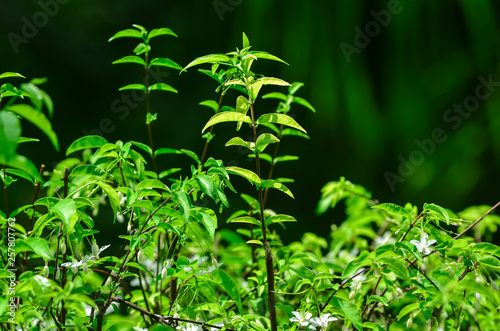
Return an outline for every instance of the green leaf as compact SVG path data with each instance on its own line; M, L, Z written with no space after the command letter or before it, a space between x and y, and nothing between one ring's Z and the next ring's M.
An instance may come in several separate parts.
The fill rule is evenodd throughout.
M266 226L273 224L285 222L297 222L297 220L293 217L289 215L279 214L277 215L272 216L268 218L267 218L265 222Z
M245 242L248 244L256 244L261 246L264 247L264 243L263 245L262 241L253 239L254 240L249 240Z
M294 96L292 100L292 102L297 103L307 108L313 112L315 113L316 111L314 107L306 100L302 98Z
M5 72L1 74L0 75L0 79L2 79L12 77L26 78L26 77L18 73L10 72Z
M368 304L372 302L379 302L383 304L385 306L389 306L387 302L387 299L384 297L379 296L375 295L371 295L368 300L367 303Z
M29 94L29 97L33 105L36 109L37 111L41 111L43 103L42 104L43 99L42 90L35 85L31 83L23 83L25 84L21 84L21 88Z
M400 311L397 317L397 320L400 321L402 317L403 317L407 314L416 310L420 308L420 304L418 303L414 303L406 306Z
M189 220L191 208L191 205L189 197L185 192L181 191L178 191L174 192L175 197L176 196L179 203L182 209L186 224Z
M305 133L307 133L294 119L287 115L283 114L264 114L259 117L257 121L258 124L263 123L272 123L285 125L299 130Z
M377 205L371 207L373 208L380 209L388 212L394 214L405 217L409 220L412 218L410 212L407 211L407 210L400 206L390 203L384 203Z
M57 215L58 218L62 221L66 228L66 231L68 234L71 233L78 219L77 211L75 203L72 199L67 198L60 201L50 208L50 211Z
M17 116L12 113L4 111L0 111L0 152L4 158L7 162L13 158L16 154L15 152L17 148L18 142L21 136L21 125L20 121Z
M182 149L180 149L180 152L190 157L198 164L202 163L201 162L197 154L194 152L190 150Z
M500 260L497 258L493 256L482 256L479 260L482 265L486 265L493 268L500 268Z
M117 213L121 210L120 205L120 198L117 193L113 187L99 180L96 184L101 187L103 191L107 194L113 211L113 224L116 219L116 217Z
M12 158L10 160L6 160L2 154L0 154L0 164L21 170L25 172L38 181L43 182L42 178L41 178L37 169L31 161L25 157L17 154Z
M447 225L451 224L450 223L450 220L448 212L443 208L437 205L433 204L429 204L425 203L424 206L424 211L429 211L438 215L438 217L445 220Z
M149 32L148 36L148 40L158 36L169 35L176 37L178 37L171 29L167 28L157 28L159 29L154 29Z
M164 83L157 83L150 86L149 87L149 91L159 90L164 91L172 92L174 93L178 93L178 91L176 89L169 85Z
M41 112L36 110L32 107L28 105L24 104L19 104L15 105L11 105L3 109L6 110L11 111L19 115L30 122L36 126L49 137L56 150L59 151L59 146L57 137L56 133L52 130L52 126L50 122L45 115Z
M290 265L289 266L289 270L290 269L296 273L302 278L310 280L312 283L314 280L315 274L309 269L301 265L296 264L292 264Z
M382 258L381 261L387 265L390 270L394 272L397 276L406 280L410 279L409 278L409 272L407 267L405 263L404 263L400 260L390 257L386 258Z
M53 256L50 251L47 241L43 238L38 238L33 237L25 239L25 243L27 244L31 247L33 252L34 252L38 255L47 260L52 260Z
M288 98L285 94L278 92L272 92L267 94L266 94L262 96L262 99L269 99L269 98L281 100L286 102Z
M292 85L287 82L278 78L270 77L263 77L255 81L263 85L269 85L286 86L290 86Z
M310 139L310 137L306 134L302 132L295 129L290 128L286 128L282 130L281 135L284 136L296 136L301 137L306 139Z
M244 223L251 224L255 225L259 227L261 226L261 222L255 218L254 217L246 216L240 216L242 217L238 217L231 220L231 223Z
M206 123L206 124L202 131L202 133L208 128L216 124L224 122L240 122L251 123L251 119L250 117L240 113L234 112L220 112L216 114Z
M181 72L181 73L185 71L189 68L198 65L206 63L226 63L230 62L230 57L226 55L222 54L211 54L205 56L199 57L194 60L187 65Z
M18 144L28 142L37 142L41 141L39 139L24 137L19 137L18 142Z
M215 189L214 184L212 180L209 175L204 174L200 174L194 177L198 179L200 188L201 189L203 193L207 194L210 198L214 199L215 198L214 191Z
M89 135L83 137L76 140L69 146L67 150L66 155L68 155L72 153L83 149L98 148L108 143L108 141L102 137L97 135Z
M146 65L145 61L141 57L135 56L125 56L113 62L111 63L113 64L130 63L141 64L139 65L145 66Z
M218 268L217 272L221 280L221 284L224 289L232 299L235 303L238 309L240 314L243 314L243 309L238 287L234 281L223 271L219 269ZM214 273L216 272L215 270Z
M412 253L418 261L423 263L423 259L417 247L413 244L409 242L397 242L395 245L396 247L405 249Z
M162 178L166 177L171 174L178 172L182 170L182 168L172 168L161 172L158 176L158 178L162 179Z
M286 194L292 198L294 198L294 196L292 192L283 184L279 182L276 180L264 180L262 183L262 188L271 188L276 189Z
M385 329L381 327L381 326L376 323L370 322L364 322L362 326L364 328L366 328L379 331L385 331Z
M142 190L145 189L155 189L153 188L169 191L169 188L162 182L156 179L146 179L142 181L136 186L135 192L136 191L137 192Z
M155 113L156 114L147 113L146 120L146 124L148 125L153 122L157 119L157 114Z
M31 182L31 183L36 184L32 177L25 172L17 169L7 169L4 171L8 174L20 177ZM2 175L1 174L0 177L2 177L2 181L3 179Z
M210 108L214 110L216 113L218 110L218 103L216 101L212 100L206 100L204 101L199 103L199 105L205 106Z
M261 183L261 180L257 174L250 170L238 167L232 166L228 167L225 168L228 173L238 175L254 183L259 187Z
M472 251L478 253L484 253L500 257L500 247L491 243L485 242L480 242L482 243L478 243L473 246Z
M149 64L150 68L152 66L159 66L171 68L179 70L181 70L183 69L180 65L173 61L167 58L159 57L160 58L155 58L150 61Z
M284 156L279 156L275 158L273 162L276 164L276 163L290 161L295 161L299 159L299 157L298 156L288 155L282 155Z
M277 137L270 133L262 133L257 139L255 144L257 149L258 153L262 153L269 144L276 143L280 141Z
M244 32L243 33L242 40L244 41L242 42L243 48L249 47L250 45L249 39L248 38Z
M293 95L294 94L303 86L304 86L304 83L300 82L293 82L291 86L290 86L288 90L289 90L289 94Z
M130 84L125 86L124 86L120 88L119 87L119 91L130 90L141 90L145 92L146 92L146 87L142 84Z
M281 62L287 65L288 65L288 63L273 55L263 51L253 51L248 53L251 54L258 58L263 59L271 60Z
M131 144L141 149L147 153L149 154L147 155L153 155L151 147L143 143L134 141L130 141Z
M209 214L205 212L196 212L201 216L200 221L208 232L211 239L213 242L215 239L215 231L217 227L217 224L216 219Z
M126 37L141 38L142 40L142 34L140 31L133 29L125 29L114 34L108 41L109 42L115 39L120 38Z
M157 150L156 150L154 154L155 154L155 157L159 155L166 154L181 154L183 153L179 150L174 149L170 148L161 148Z
M100 168L93 165L82 165L75 167L72 171L70 175L72 178L76 176L84 175L101 177L107 174L106 171Z
M231 146L242 146L247 148L251 151L254 152L255 150L254 146L256 145L253 142L245 141L241 138L239 137L234 137L228 141L225 145L226 147Z
M332 299L332 304L341 310L348 319L353 323L354 327L360 331L363 331L363 324L362 319L360 313L358 309L355 305L348 301L334 296Z

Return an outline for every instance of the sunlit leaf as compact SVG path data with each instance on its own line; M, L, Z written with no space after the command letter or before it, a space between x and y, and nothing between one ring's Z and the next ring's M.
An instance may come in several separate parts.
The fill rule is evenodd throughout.
M257 121L258 124L263 123L269 123L280 124L288 126L299 130L305 133L307 133L294 119L289 116L284 114L279 114L272 113L268 114L265 114L260 116Z
M97 135L88 135L74 141L68 148L66 152L66 155L68 155L75 152L83 149L98 148L106 144L108 144L108 141L102 137Z
M183 69L180 65L173 61L167 58L159 57L160 58L155 58L150 61L149 64L150 68L152 66L159 66L171 68L179 70L181 70Z
M108 41L109 42L115 39L120 38L127 37L140 38L142 39L143 34L139 31L135 29L125 29L114 34Z
M220 112L216 114L206 123L206 124L202 131L202 133L208 128L216 124L226 122L240 122L251 123L251 119L250 117L240 113L234 112Z

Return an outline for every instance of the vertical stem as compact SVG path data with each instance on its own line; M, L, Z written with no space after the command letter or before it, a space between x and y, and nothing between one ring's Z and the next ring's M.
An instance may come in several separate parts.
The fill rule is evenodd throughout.
M281 125L279 131L278 138L280 141L276 143L275 149L273 155L272 160L269 171L268 178L268 179L272 179L274 169L276 164L274 162L278 154L278 153L280 142L282 138L282 132L284 127L285 126ZM264 195L264 208L267 201L268 191L269 193L269 188L268 186L265 190Z
M275 294L274 271L273 259L271 249L267 237L267 229L265 224L264 211L264 203L262 186L259 186L258 193L258 197L260 208L260 213L259 217L261 222L265 254L265 259L267 275L268 291L268 298L271 327L271 331L277 331L277 324L275 304ZM257 135L254 112L253 103L251 103L250 106L252 125L254 140L255 144L257 140ZM261 178L260 163L259 153L255 153L256 165L256 172L259 178Z
M150 103L149 82L149 65L148 52L146 52L145 55L145 69L146 73L145 84L144 83L146 90L146 107L147 115L151 114L150 113ZM152 151L151 156L155 173L159 174L158 173L158 170L156 160L156 158L154 154L155 149L154 148L152 132L151 123L147 123L148 130L149 144L150 147Z

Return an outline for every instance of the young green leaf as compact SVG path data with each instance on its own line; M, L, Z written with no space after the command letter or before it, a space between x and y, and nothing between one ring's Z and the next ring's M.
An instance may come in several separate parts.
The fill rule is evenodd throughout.
M93 176L100 177L104 176L108 173L107 172L101 168L98 167L93 165L82 165L75 167L71 172L70 177L73 178L77 176L85 175L86 176Z
M275 158L273 162L276 164L281 162L294 161L298 160L299 158L298 156L290 155L282 155L284 156L279 156Z
M294 198L294 196L290 190L283 184L277 181L278 180L274 180L268 179L270 180L264 180L262 183L262 188L271 188L276 189L284 193L293 198Z
M231 146L242 146L248 148L250 151L255 152L255 143L247 141L244 141L242 138L238 137L234 137L228 141L225 145L226 147Z
M281 100L286 102L288 98L285 94L278 92L272 92L267 94L266 94L262 96L262 99L269 99L269 98Z
M409 220L412 218L410 212L407 211L407 210L400 206L390 203L384 203L377 205L371 207L373 208L380 209L388 212L394 214L405 217Z
M71 199L67 198L60 201L50 208L50 211L57 215L58 218L62 221L66 228L67 233L71 233L78 219L78 217L75 202Z
M112 64L131 63L138 64L144 66L145 66L145 61L141 57L135 56L126 56L112 62Z
M280 141L277 137L272 134L268 133L263 133L258 137L256 141L255 146L258 152L258 153L262 153L269 144L276 143Z
M285 222L297 222L297 220L293 217L289 215L279 214L280 215L275 215L268 218L267 218L265 222L266 226L273 224Z
M240 122L251 123L251 119L250 117L240 113L234 112L220 112L216 114L215 114L206 124L204 128L202 129L202 133L208 128L216 124L224 122Z
M224 63L228 64L230 61L230 57L226 55L222 54L211 54L205 56L199 57L194 60L187 65L184 69L182 69L181 73L185 71L189 68L198 65L206 63Z
M150 68L152 66L159 66L171 68L179 70L182 70L182 67L180 65L173 61L167 58L159 57L160 58L155 58L150 61L149 64Z
M141 38L142 40L142 34L140 31L133 29L125 29L114 34L108 41L109 42L118 38L129 37L137 38Z
M171 190L162 182L156 179L146 179L142 181L136 186L136 192L146 189L154 188L163 190L167 191Z
M37 169L33 163L30 160L23 156L15 154L14 156L9 159L10 160L5 159L4 155L0 153L0 164L21 170L25 172L38 181L43 182L42 178L41 178Z
M443 208L437 205L433 204L429 204L425 203L424 206L424 212L428 212L432 213L437 214L438 217L445 220L447 225L451 224L450 223L450 220L448 212Z
M263 59L271 60L281 62L287 65L289 64L279 58L269 53L262 51L252 51L248 53L251 54L258 58Z
M261 180L257 174L250 170L238 167L232 166L228 167L226 167L226 171L231 174L235 174L244 178L254 183L259 187L261 183Z
M72 153L83 149L98 148L106 144L108 144L108 141L102 137L97 135L89 135L78 139L73 142L68 148L66 152L66 156Z
M292 100L292 102L297 103L307 108L313 112L315 113L316 111L314 107L306 100L302 98L294 96Z
M113 223L116 219L116 214L121 210L120 205L120 198L114 188L108 184L102 181L98 181L96 184L101 187L101 188L107 195L111 205L113 212Z
M59 151L59 145L56 133L52 130L52 126L50 122L45 115L41 112L36 110L32 107L28 105L24 104L18 104L12 105L3 109L6 110L11 111L19 115L30 122L36 126L49 137L56 150Z
M0 75L0 79L9 78L11 77L26 78L26 77L18 73L10 72L5 72L1 74Z
M288 126L299 130L305 133L307 133L304 128L301 127L294 119L287 115L283 114L278 114L272 113L274 114L265 114L260 116L257 120L257 124L264 123L269 123L280 124Z
M255 225L259 227L261 226L261 222L255 218L254 217L246 216L240 216L242 217L238 217L231 220L231 223L244 223L251 224Z
M355 328L359 331L363 331L362 320L361 315L358 309L355 305L348 301L338 297L334 296L332 299L332 304L341 310L344 314L353 324Z
M142 84L130 84L125 86L124 86L120 88L119 87L119 91L130 90L141 90L145 92L146 91L146 87Z
M178 37L171 29L167 28L157 28L159 29L154 29L149 32L147 39L150 40L153 38L158 36L169 35L176 37Z
M249 39L248 38L244 32L243 33L242 40L244 41L242 42L243 48L249 47L250 45Z
M400 321L402 317L411 312L415 311L420 308L420 304L418 303L415 303L407 305L398 313L397 320Z
M286 86L290 86L292 85L283 80L277 78L271 77L263 77L259 79L255 82L258 82L263 85L269 85Z
M215 188L214 184L212 180L209 175L204 174L200 174L194 177L198 179L198 180L201 191L206 194L211 198L214 199L214 192Z
M20 121L17 116L12 113L4 111L0 111L0 154L2 154L5 160L9 161L11 159L15 156L19 138L21 137L21 125Z
M219 269L216 272L214 269L214 273L218 273L219 277L221 281L220 283L224 289L234 301L241 315L242 313L243 315L243 309L241 299L239 292L239 289L235 282L223 271Z
M206 100L204 101L199 103L199 105L205 106L210 108L214 110L216 113L218 110L218 103L216 101L212 100Z
M25 243L30 246L33 252L38 255L47 260L53 260L53 256L51 253L46 239L42 238L39 238L31 237L26 239L25 238Z
M181 191L178 191L174 192L175 197L176 196L179 203L182 209L182 210L184 217L186 224L189 220L191 208L191 205L189 197L185 192Z
M152 151L151 147L143 143L135 141L130 141L131 144L141 149L147 153L149 154L147 155L152 155Z
M178 92L176 89L169 85L164 83L157 83L152 85L147 89L150 91L158 90L171 92L175 93L179 93Z

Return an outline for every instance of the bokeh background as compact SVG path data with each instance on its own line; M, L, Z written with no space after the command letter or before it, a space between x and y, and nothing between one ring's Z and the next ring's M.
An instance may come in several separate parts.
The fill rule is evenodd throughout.
M297 120L308 130L311 140L292 138L284 140L280 151L301 156L298 162L281 164L276 170L277 176L296 178L290 187L297 198L293 200L279 194L270 196L269 207L295 216L300 222L289 226L285 241L295 240L305 231L327 234L330 224L342 222L342 211L332 211L318 218L314 212L323 185L342 176L367 188L380 201L400 204L433 202L458 212L471 204L495 204L500 196L500 137L499 2L494 0L435 1L431 0L349 1L255 0L172 1L64 0L2 0L0 7L0 72L13 71L32 77L48 77L49 82L42 86L53 98L55 105L54 127L63 148L86 133L101 133L109 141L147 140L144 102L125 114L116 110L117 105L124 106L119 86L142 81L143 73L135 65L111 65L112 61L131 53L136 40L126 38L106 42L114 33L137 23L147 28L170 27L180 38L160 37L153 40L153 55L167 57L184 66L198 56L231 51L241 46L241 33L246 33L255 49L267 51L287 61L290 66L260 59L254 66L255 70L266 75L306 83L297 95L307 99L317 110L316 115L298 105L293 110ZM211 112L197 104L205 99L217 99L215 82L193 69L184 74L163 70L163 81L177 88L180 94L153 94L153 110L159 117L153 126L156 147L186 148L201 153L203 145L200 132ZM64 157L63 152L56 153L44 135L24 122L24 136L41 137L41 143L22 146L20 152L39 164L51 165ZM222 147L234 131L234 125L219 125L209 153L226 162L251 167L252 163L236 149ZM163 157L162 167L184 166L190 163L181 157ZM267 112L277 106L272 101L261 101L256 111ZM20 186L13 194L30 201L32 193ZM243 181L235 183L239 192L250 192L249 184ZM237 202L220 219L220 224L235 209L244 205ZM235 94L224 102L234 106Z

